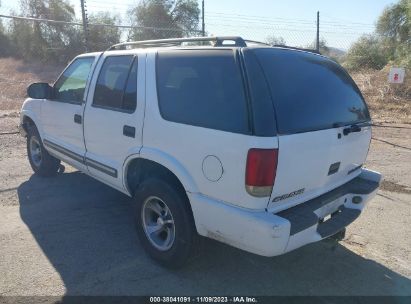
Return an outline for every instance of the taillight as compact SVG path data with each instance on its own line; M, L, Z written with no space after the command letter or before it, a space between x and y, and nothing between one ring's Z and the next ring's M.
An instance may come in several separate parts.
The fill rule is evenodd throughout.
M277 167L278 157L278 149L259 149L253 148L248 151L246 169L245 183L247 192L253 196L259 197L263 197L270 196L275 180Z

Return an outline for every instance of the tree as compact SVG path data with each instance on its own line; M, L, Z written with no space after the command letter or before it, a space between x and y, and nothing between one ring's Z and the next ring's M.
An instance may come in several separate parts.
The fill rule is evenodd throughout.
M402 43L406 42L411 43L411 0L401 0L397 3L389 6L384 10L382 14L377 21L376 32L380 35L389 39L393 42Z
M10 41L5 29L1 20L0 21L0 57L3 57L11 55L11 48Z
M397 3L389 6L383 11L377 22L376 33L381 37L381 41L389 52L389 60L394 63L411 67L411 0L401 0Z
M100 12L100 13L89 16L88 46L90 51L98 51L107 49L111 45L119 43L120 39L121 33L119 28L112 26L119 23L119 18L111 15L107 12ZM98 24L113 25L111 26L103 26ZM96 23L98 25L92 25Z
M60 61L66 61L68 57L65 49L69 47L73 37L75 30L72 26L65 24L37 22L32 22L21 20L13 20L11 27L11 40L17 52L17 55L27 59L33 59L47 60L52 59ZM20 0L20 7L22 16L30 16L36 18L65 21L70 22L75 20L75 15L73 6L66 0Z
M382 68L387 64L388 60L388 51L384 47L379 38L375 35L364 35L356 42L352 45L347 54L344 66L352 70L357 70L365 68L374 69L378 70Z
M329 56L330 52L330 48L328 47L327 42L324 38L320 38L319 45L319 49L320 53L326 56ZM317 48L317 42L315 39L313 42L308 45L308 49L316 50Z
M387 7L378 19L375 33L371 35L363 36L355 43L351 46L346 58L346 67L353 69L369 68L376 69L380 69L389 63L411 67L411 0L400 0L400 1Z
M286 42L284 38L280 36L270 35L265 39L266 43L270 44L271 45L285 46L286 44Z
M130 35L132 39L137 40L160 39L162 38L181 37L191 35L198 29L199 17L200 11L196 0L143 0L140 4L129 12L130 19L132 20L133 25L140 28L136 28L131 31Z

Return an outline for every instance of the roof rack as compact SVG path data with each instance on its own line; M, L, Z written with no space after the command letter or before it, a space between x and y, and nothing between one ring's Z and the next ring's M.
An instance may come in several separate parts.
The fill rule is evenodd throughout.
M249 43L254 44L268 46L273 46L268 43L263 42L259 41L249 40L244 40L247 44Z
M182 45L183 43L208 42L213 42L213 47L246 47L250 44L254 44L275 47L291 49L305 51L313 53L320 54L320 52L316 50L312 49L308 49L276 44L272 45L267 43L251 40L246 40L241 37L237 36L218 36L216 37L193 37L181 38L163 39L153 40L135 41L119 43L110 47L105 51L116 50L123 50L129 47L145 48L154 47L169 47Z
M321 53L315 49L311 49L295 47L285 45L281 45L275 44L270 46L275 47L290 49L297 50L298 50L314 53L322 55L321 54Z
M214 46L217 47L231 46L240 47L246 47L248 42L264 44L260 42L248 40L244 40L243 38L236 36L222 36L220 37L194 37L184 38L164 39L154 40L136 41L119 43L114 45L107 49L108 50L124 49L128 46L135 46L140 48L157 47L161 47L176 46L180 45L185 42L214 42Z

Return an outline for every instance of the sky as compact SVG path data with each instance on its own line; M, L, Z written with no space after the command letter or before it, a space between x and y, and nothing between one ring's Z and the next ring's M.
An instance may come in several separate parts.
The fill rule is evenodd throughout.
M320 37L324 39L328 45L342 49L347 50L352 43L364 34L373 32L376 20L386 6L395 2L391 0L346 0L342 1L332 0L251 0L205 0L205 20L207 33L214 35L237 35L248 39L264 41L270 36L282 37L288 45L306 47L315 40L316 30L316 13L320 11ZM105 10L123 17L123 24L128 24L124 14L129 8L138 4L140 0L86 0L88 13L96 12ZM19 0L2 0L0 13L6 14L10 9L18 7ZM76 15L80 18L80 0L69 0L76 7ZM201 8L201 0L198 1Z

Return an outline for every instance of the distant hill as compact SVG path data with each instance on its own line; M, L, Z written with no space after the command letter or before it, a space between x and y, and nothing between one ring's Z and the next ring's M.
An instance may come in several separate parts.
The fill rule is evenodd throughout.
M341 49L333 47L328 47L328 56L339 59L347 54L347 52Z
M321 54L330 58L340 63L341 64L344 60L344 58L347 53L347 52L341 49L333 47L328 47L328 46L325 48L320 48L320 52Z

